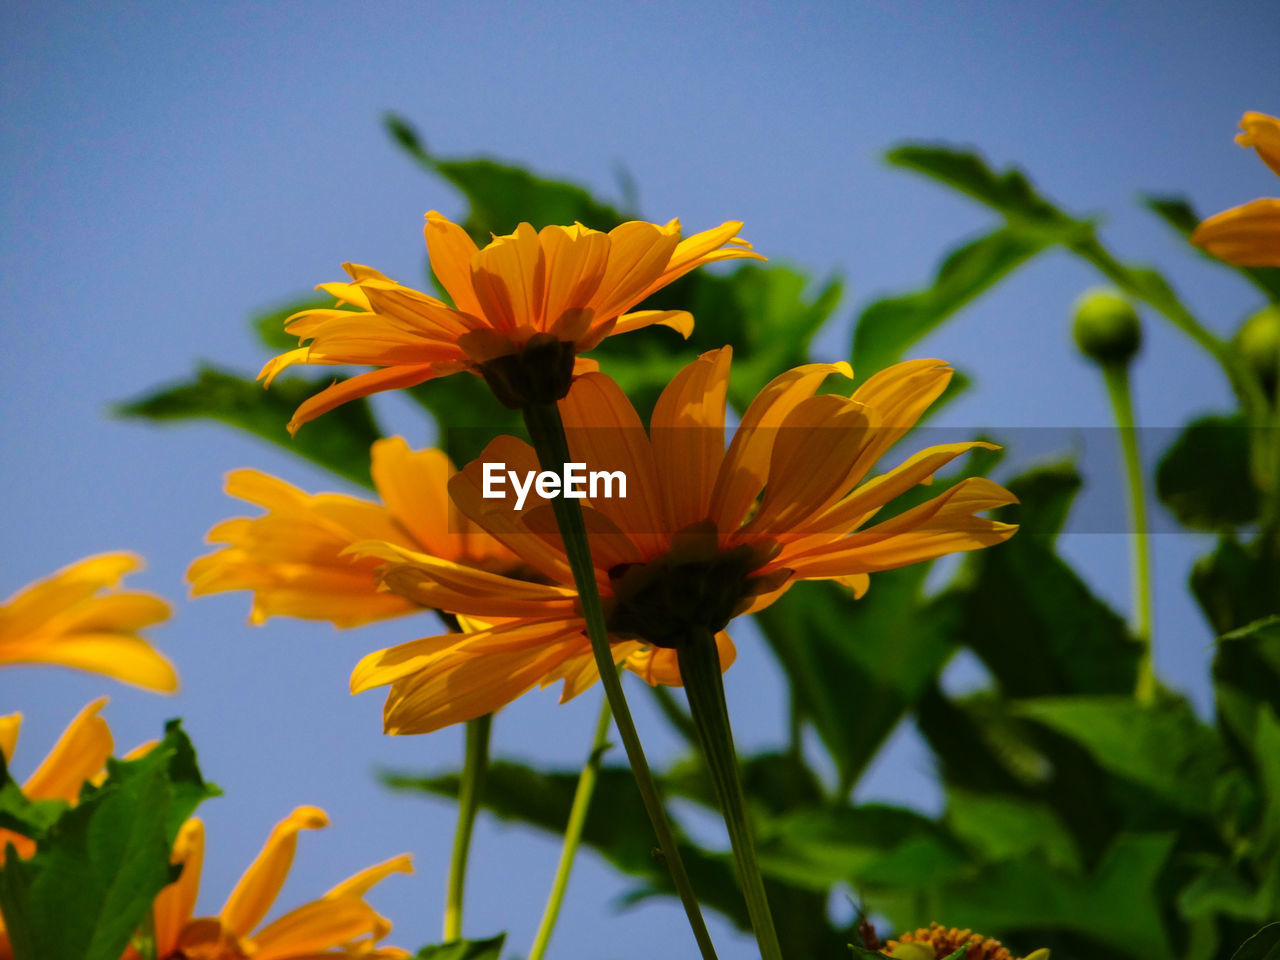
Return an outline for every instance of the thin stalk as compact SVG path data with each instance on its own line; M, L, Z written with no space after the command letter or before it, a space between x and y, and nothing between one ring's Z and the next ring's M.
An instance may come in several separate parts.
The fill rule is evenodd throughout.
M458 797L459 810L449 871L443 926L443 938L446 943L461 938L464 893L471 838L487 769L492 713L467 721L465 728L465 756Z
M580 842L603 757L608 747L607 736L612 719L608 698L604 696L588 758L579 777L566 827L562 849L551 891L528 960L542 960L555 927L566 891L571 870Z
M638 788L667 866L704 960L715 960L716 954L689 877L683 863L621 686L613 658L580 503L577 499L555 497L551 502L581 605L588 636L603 685ZM554 403L529 405L523 409L524 418L542 468L560 473L569 458L568 444L558 407Z
M719 659L714 637L708 632L701 636L691 637L677 649L680 672L703 753L721 808L728 831L739 878L742 885L750 919L763 960L781 960L781 951L768 903L762 875L756 854L728 714Z
M1132 586L1134 617L1133 629L1143 647L1139 664L1135 696L1140 703L1151 703L1157 690L1153 659L1152 614L1152 594L1149 537L1146 518L1145 492L1132 399L1127 367L1113 364L1104 364L1102 370L1119 433L1126 477L1128 506L1133 530L1132 549Z

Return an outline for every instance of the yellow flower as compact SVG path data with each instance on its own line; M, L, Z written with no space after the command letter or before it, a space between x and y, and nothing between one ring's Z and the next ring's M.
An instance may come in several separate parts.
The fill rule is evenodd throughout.
M847 364L811 364L790 371L770 382L745 412L730 447L723 446L730 349L707 353L681 371L658 399L648 436L626 396L612 380L596 372L579 377L561 405L573 459L593 471L623 471L627 495L582 500L615 658L651 683L679 684L676 647L694 634L717 636L723 670L733 660L732 645L722 629L737 615L763 609L800 579L834 579L862 594L872 573L999 543L1017 528L976 514L1016 500L1008 491L983 478L964 479L939 496L868 527L881 508L964 452L988 443L956 443L927 448L883 476L862 483L877 460L907 432L950 380L952 370L936 359L901 363L873 376L849 396L815 394L829 373L851 374ZM352 673L352 692L391 684L383 719L388 733L422 733L492 711L537 685L564 680L563 699L573 697L599 678L549 503L531 493L523 506L483 496L485 463L501 462L521 476L538 467L533 449L512 437L498 437L449 484L457 506L547 578L550 584L522 583L388 543L362 545L362 552L387 561L383 582L405 598L493 621L490 628L419 640L366 656Z
M1241 266L1280 266L1280 198L1262 198L1222 212L1203 221L1192 234L1191 241L1222 260ZM1241 121L1243 131L1235 138L1240 145L1254 147L1261 159L1276 173L1280 175L1280 119L1257 112L1246 112Z
M337 494L309 495L281 480L250 470L235 471L227 479L227 493L266 508L262 517L229 519L213 528L208 540L228 545L194 562L187 574L195 596L233 590L252 590L254 598L250 621L260 623L273 614L322 620L347 627L422 610L419 605L380 588L375 573L384 561L355 557L346 551L355 543L373 538L479 568L512 573L522 565L513 553L462 515L448 498L447 484L455 468L440 450L410 451L403 438L395 437L376 441L371 450L373 479L383 504Z
M82 785L102 772L113 749L113 738L107 723L98 715L108 701L104 696L90 703L74 718L41 764L22 786L23 795L32 800L60 800L74 805L78 799ZM17 743L22 720L20 712L0 717L0 749L7 765L11 762ZM4 861L6 844L12 844L20 858L30 857L35 851L34 840L0 828L0 864Z
M357 309L305 309L286 320L286 330L307 344L272 359L261 372L268 385L280 371L294 364L368 365L382 368L330 386L300 405L289 425L290 431L352 399L464 370L484 374L503 401L517 407L527 401L548 402L564 395L573 372L593 368L575 358L607 337L661 323L688 335L694 321L686 311L628 311L646 297L702 264L732 258L764 259L736 235L742 224L733 221L682 240L677 219L664 226L632 220L605 234L582 226L548 226L537 232L528 222L479 249L461 227L432 210L426 216L426 241L432 270L454 305L397 283L367 266L343 264L351 280L318 287Z
M292 864L299 831L325 827L329 821L323 811L314 807L300 807L275 827L257 859L247 869L217 917L194 919L204 851L204 827L197 818L186 822L176 841L171 862L183 865L179 878L163 890L153 903L157 960L300 960L329 956L389 960L409 956L400 949L376 946L392 927L362 899L375 884L395 872L412 873L411 858L404 854L360 872L321 897L260 926L282 888Z
M0 664L54 664L102 674L151 690L170 694L178 689L178 678L170 662L138 634L141 629L168 619L170 608L164 601L148 593L113 590L125 574L142 567L141 559L129 553L113 553L86 558L18 591L0 606Z
M968 949L962 960L1016 960L1011 952L997 941L974 933L970 929L943 928L940 924L934 923L928 927L905 933L897 940L890 940L883 953L899 960L944 960L967 943ZM1040 949L1027 956L1024 960L1049 960L1049 950Z

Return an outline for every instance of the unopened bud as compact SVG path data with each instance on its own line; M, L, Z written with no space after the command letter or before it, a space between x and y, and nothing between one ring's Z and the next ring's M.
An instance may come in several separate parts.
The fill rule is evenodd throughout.
M1142 337L1139 317L1130 303L1116 292L1102 288L1087 291L1077 300L1074 313L1073 334L1078 347L1086 356L1103 365L1126 366L1140 349Z
M1280 376L1280 306L1271 305L1246 320L1235 334L1234 343L1241 354L1258 375L1268 393L1274 393Z

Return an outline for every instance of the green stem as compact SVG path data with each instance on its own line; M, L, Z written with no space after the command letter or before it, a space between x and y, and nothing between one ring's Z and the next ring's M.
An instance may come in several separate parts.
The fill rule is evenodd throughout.
M554 497L551 502L578 593L589 640L606 694L641 796L667 866L704 960L715 960L716 955L695 894L682 860L624 695L613 658L580 503L577 499ZM529 405L523 409L524 419L543 469L561 473L570 455L559 408L554 403Z
M459 809L449 873L443 927L443 938L445 942L461 939L464 891L471 838L487 769L492 713L467 721L465 728L465 756L458 797Z
M579 778L566 827L562 850L549 898L532 947L527 960L542 960L558 918L575 856L579 845L603 757L608 747L606 738L613 715L606 696L603 700L589 754Z
M1143 646L1135 692L1136 699L1142 703L1151 703L1157 690L1153 659L1152 614L1152 596L1149 536L1146 517L1145 492L1132 399L1127 367L1107 363L1103 368L1103 374L1119 432L1127 484L1127 497L1133 533L1132 543L1134 631Z
M722 809L751 922L763 960L781 960L781 951L768 903L762 875L756 854L730 726L718 653L713 635L709 631L700 636L692 636L677 649L680 672L706 763Z

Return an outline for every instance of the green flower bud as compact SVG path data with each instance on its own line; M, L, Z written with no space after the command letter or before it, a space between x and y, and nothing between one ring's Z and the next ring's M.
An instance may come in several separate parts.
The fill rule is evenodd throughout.
M1086 356L1103 365L1126 366L1140 349L1142 337L1141 327L1138 315L1129 302L1116 292L1108 289L1099 288L1087 291L1077 300L1074 314L1073 333L1077 346Z
M1243 323L1235 335L1234 343L1247 362L1257 373L1269 393L1274 393L1280 376L1280 307L1272 305L1255 314Z

